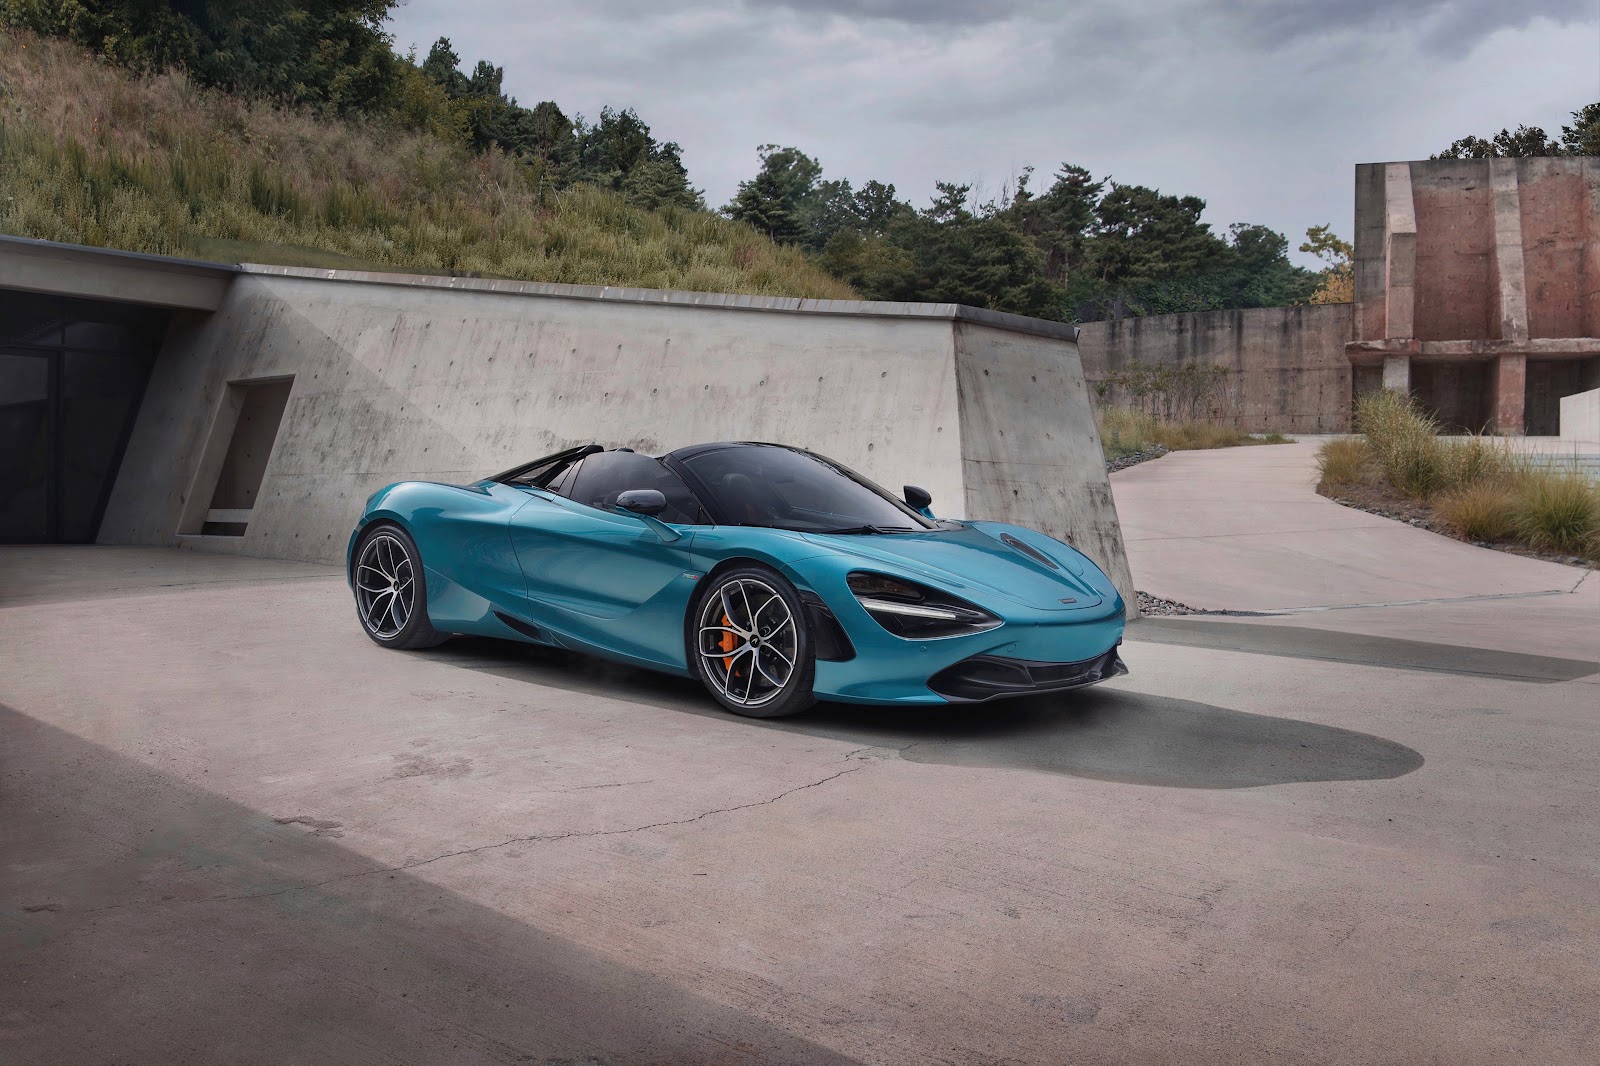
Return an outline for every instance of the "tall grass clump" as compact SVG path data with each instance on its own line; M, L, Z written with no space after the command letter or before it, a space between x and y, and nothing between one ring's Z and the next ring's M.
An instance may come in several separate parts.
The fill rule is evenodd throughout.
M344 265L374 269L491 276L539 281L839 299L856 295L797 248L775 244L751 227L704 211L638 208L613 191L582 185L552 193L535 164L497 151L475 154L462 140L380 119L344 120L198 88L181 74L140 77L93 59L71 43L0 29L0 232L125 250L299 265Z
M1525 472L1520 478L1513 525L1520 539L1531 547L1545 551L1600 557L1600 490L1576 472L1550 469Z
M1481 436L1440 438L1436 421L1404 395L1386 391L1362 397L1356 406L1355 425L1361 437L1326 442L1319 452L1319 493L1365 486L1425 505L1445 530L1474 541L1515 543L1538 551L1600 558L1600 489L1575 466L1550 465L1506 440Z
M1108 459L1115 459L1160 447L1171 451L1212 449L1245 445L1289 442L1287 438L1278 433L1254 436L1230 426L1217 424L1197 419L1169 420L1161 418L1146 410L1120 406L1100 407L1097 414L1103 449Z
M1145 412L1121 407L1101 408L1097 413L1103 450L1108 459L1115 459L1149 450L1152 445L1155 432L1155 418Z
M1486 481L1480 481L1442 494L1433 501L1433 509L1442 524L1450 531L1471 540L1494 542L1509 538L1516 530L1519 511L1519 501L1516 493L1505 485Z
M1391 486L1408 496L1422 500L1449 485L1449 457L1438 435L1439 425L1433 418L1413 404L1409 397L1388 389L1363 396L1357 403L1354 420L1356 430L1366 438L1374 460Z
M1318 491L1325 493L1337 488L1361 483L1365 479L1371 459L1371 447L1365 438L1336 438L1324 444L1318 455L1319 476Z

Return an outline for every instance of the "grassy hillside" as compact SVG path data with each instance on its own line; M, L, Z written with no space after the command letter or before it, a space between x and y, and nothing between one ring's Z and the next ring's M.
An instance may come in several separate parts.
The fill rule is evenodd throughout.
M0 30L0 233L146 252L303 265L347 265L560 282L847 299L856 294L793 248L779 246L747 225L686 209L641 210L616 194L583 184L558 193L540 188L531 170L500 153L476 154L427 134L321 118L195 87L179 74L140 78L88 57L72 44Z

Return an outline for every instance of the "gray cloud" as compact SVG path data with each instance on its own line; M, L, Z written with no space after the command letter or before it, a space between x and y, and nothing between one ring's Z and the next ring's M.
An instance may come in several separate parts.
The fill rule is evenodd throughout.
M749 0L749 6L756 8L785 8L800 14L817 14L892 20L906 23L940 25L963 24L982 24L1002 20L1018 10L1019 4L1013 0Z
M602 105L634 106L660 137L680 142L692 177L712 203L724 203L755 167L757 144L794 144L820 159L829 177L885 180L921 204L938 180L977 181L992 191L1030 163L1042 179L1066 160L1127 182L1202 196L1216 229L1236 220L1266 223L1297 241L1308 225L1330 222L1348 237L1355 162L1424 157L1468 133L1484 134L1523 122L1558 129L1569 111L1600 97L1600 14L1592 0L1534 0L1528 5L1479 0L1384 4L1374 0L1130 0L1090 6L1027 0L746 0L546 0L535 7L518 0L409 0L395 14L400 46L448 35L468 62L487 57L506 68L506 88L524 102L555 98L567 112L594 115Z
M1594 0L1411 0L1407 3L1384 0L1221 0L1216 12L1244 28L1251 37L1268 43L1315 38L1333 32L1381 33L1410 30L1418 32L1432 51L1467 50L1494 31L1508 27L1522 27L1541 17L1564 23L1596 16Z

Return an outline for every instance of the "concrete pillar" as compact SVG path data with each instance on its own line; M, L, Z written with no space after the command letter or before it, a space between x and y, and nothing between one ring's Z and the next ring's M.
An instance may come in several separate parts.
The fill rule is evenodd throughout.
M1410 395L1410 378L1411 360L1409 356L1401 355L1399 356L1386 356L1383 365L1383 389Z
M1489 160L1493 196L1494 254L1490 262L1493 290L1491 300L1495 301L1497 332L1491 335L1499 339L1525 341L1529 338L1529 327L1517 158Z
M1386 264L1386 309L1385 338L1414 338L1415 279L1416 269L1416 220L1409 163L1386 164L1385 174Z
M1525 418L1526 360L1525 354L1503 354L1498 357L1495 373L1494 404L1494 432L1503 436L1520 436L1524 434Z

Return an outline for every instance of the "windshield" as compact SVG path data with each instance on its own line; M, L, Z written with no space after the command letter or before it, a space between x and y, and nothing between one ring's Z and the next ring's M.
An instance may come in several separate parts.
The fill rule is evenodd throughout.
M775 446L736 445L694 455L683 462L705 485L719 509L734 524L775 527L805 532L845 532L856 533L913 531L936 526L855 473L819 456Z

